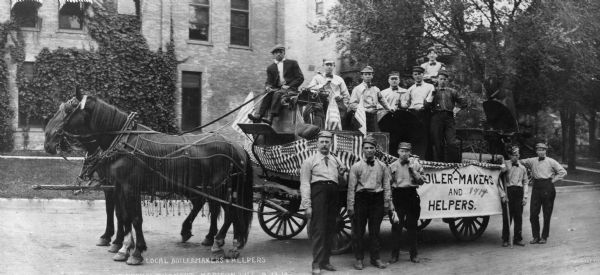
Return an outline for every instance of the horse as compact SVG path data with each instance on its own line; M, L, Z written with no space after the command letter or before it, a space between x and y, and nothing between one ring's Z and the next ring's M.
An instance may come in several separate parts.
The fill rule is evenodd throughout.
M196 195L221 203L225 213L225 223L215 238L217 247L222 246L224 237L230 225L233 224L234 234L234 252L244 247L247 241L252 220L252 168L248 154L241 146L230 142L222 136L214 133L197 136L173 136L153 131L148 127L135 123L130 116L111 105L93 96L82 96L78 92L76 97L63 104L52 120L46 133L54 131L54 136L67 136L83 144L94 142L101 148L103 156L99 165L105 169L107 178L115 185L115 194L118 225L117 240L121 229L129 238L113 259L122 261L126 260L128 264L139 264L143 262L142 252L147 249L142 229L141 193L152 194L159 192L169 192L190 198ZM46 149L49 153L56 152L56 147L63 147L65 137L56 142L56 138L45 144ZM211 208L211 215L216 215ZM217 250L213 244L213 251Z
M45 130L45 151L51 154L57 154L57 149L60 149L61 153L71 151L73 146L81 147L86 153L86 156L81 173L78 178L83 180L90 181L94 180L102 184L109 184L105 169L96 166L96 160L94 157L101 149L98 141L94 139L83 139L80 141L69 139L69 135L62 135L62 124L64 119L67 115L66 111L74 108L77 103L74 101L70 101L61 105L58 112L46 123ZM193 222L205 203L209 203L210 211L210 226L209 231L200 245L208 246L212 246L218 230L217 225L221 207L219 203L207 201L204 197L189 198L193 206L191 211L183 222L181 232L181 239L184 243L193 236L192 231L192 226ZM115 202L113 189L109 188L103 189L105 200L105 206L107 218L105 230L96 244L98 246L110 246L108 251L115 254L122 247L124 235L121 227L117 225L117 235L115 240L110 244L111 239L114 234L114 224ZM98 178L92 177L95 172ZM223 239L224 236L217 239Z

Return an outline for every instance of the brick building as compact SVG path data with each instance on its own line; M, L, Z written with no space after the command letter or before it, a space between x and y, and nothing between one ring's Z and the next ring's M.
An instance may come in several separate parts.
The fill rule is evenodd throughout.
M279 42L287 47L287 58L298 60L305 77L305 85L321 67L323 57L336 57L335 42L332 38L322 41L305 27L309 23L320 18L337 1L311 0L232 0L228 1L206 0L142 0L138 1L128 0L109 0L116 2L118 12L141 17L142 32L152 50L163 48L169 40L172 26L177 58L183 62L178 66L176 115L183 130L189 129L213 120L239 105L250 91L262 91L266 77L266 68L272 60L269 49ZM13 17L21 23L26 45L25 68L32 73L36 55L44 48L73 47L87 49L96 48L96 43L88 34L82 18L83 10L91 0L0 0L0 22L4 22ZM15 127L15 149L41 149L43 142L42 121L29 121L30 131L24 131L25 123L22 116L18 115L18 90L16 86L16 66L7 54L4 58L9 61L9 88L13 99L11 106L16 110ZM207 128L211 130L220 128L235 118L231 116Z

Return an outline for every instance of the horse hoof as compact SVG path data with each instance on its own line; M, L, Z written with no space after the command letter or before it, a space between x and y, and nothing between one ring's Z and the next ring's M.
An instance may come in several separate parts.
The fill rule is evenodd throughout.
M127 259L126 264L131 265L141 265L143 262L143 257L141 256L135 256L133 255Z
M214 239L212 238L205 238L201 243L201 245L206 246L212 246L214 243Z
M97 241L96 246L109 246L110 244L110 238L99 238L98 243Z
M229 256L226 258L233 259L237 259L239 257L240 253L238 250L232 250L234 249L230 250L229 251L227 256Z
M219 261L226 257L223 251L224 250L219 250L217 251L212 251L211 260L212 261Z
M182 243L184 243L190 239L190 238L194 235L188 232L185 233L183 233L181 234L182 238Z
M127 253L118 252L113 256L113 260L116 261L125 261L129 258L129 254Z
M122 245L123 244L115 244L113 243L110 247L108 251L108 252L112 253L116 253L121 249Z
M216 244L220 247L224 246L225 242L225 240L223 239L217 239L216 242Z

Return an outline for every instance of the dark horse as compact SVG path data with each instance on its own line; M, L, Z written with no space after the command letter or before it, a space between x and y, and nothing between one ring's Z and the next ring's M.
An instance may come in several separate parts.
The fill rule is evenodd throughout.
M143 260L141 253L147 249L142 230L141 194L171 193L185 196L189 199L202 197L200 207L207 198L214 202L220 202L225 212L224 224L216 238L218 246L213 246L213 251L219 249L230 225L234 228L234 252L244 246L248 237L252 216L252 171L249 157L242 147L229 141L217 134L207 134L196 136L172 136L152 131L147 127L135 124L130 116L101 100L91 96L79 96L63 104L46 128L46 135L60 137L46 140L45 147L49 153L56 153L56 147L64 147L64 140L74 139L89 152L101 151L96 170L101 178L106 178L115 185L114 196L107 192L107 201L112 198L116 199L117 225L117 242L123 236L130 235L129 239L115 256L115 260L127 260L127 264L141 264ZM210 207L211 216L216 217L214 207ZM182 230L182 235L190 217L187 218ZM135 242L132 232L132 226L135 233ZM190 216L198 214L191 211Z

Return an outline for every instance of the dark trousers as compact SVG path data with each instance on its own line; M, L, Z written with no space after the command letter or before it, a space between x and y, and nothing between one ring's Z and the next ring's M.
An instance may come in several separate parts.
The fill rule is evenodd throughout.
M514 242L522 240L522 219L523 205L522 203L524 194L523 191L523 187L515 186L509 186L507 189L508 206L510 214L510 220L513 221L514 219L514 233L513 238ZM506 212L506 207L507 206L503 205L502 210L503 219L502 240L507 243L509 239L509 232L510 228L509 223L508 216Z
M420 215L420 198L415 188L394 188L392 191L392 198L394 206L400 222L392 225L393 239L392 252L392 256L398 256L400 247L401 238L403 227L407 227L407 241L409 245L409 249L410 257L412 258L417 256L417 237L416 233L417 229L417 225Z
M456 148L456 132L454 116L452 111L437 111L431 116L430 127L430 139L433 146L433 161L456 161L458 152Z
M274 91L268 92L266 96L262 100L258 108L254 108L254 115L260 117L266 116L266 115L270 114L274 116L278 115L282 105L281 102L282 97L286 92L282 90L277 90L279 91Z
M543 209L543 228L541 238L547 239L549 235L550 223L556 192L554 185L551 181L551 179L534 179L530 207L530 219L533 237L538 239L540 236L540 230L539 217L540 209Z
M365 232L365 228L368 222L370 256L371 260L378 260L381 247L381 241L379 233L381 224L384 216L384 196L383 192L374 193L372 192L358 192L355 196L355 202L354 209L355 213L352 222L352 246L356 259L360 260L364 260L364 243L363 239Z
M366 116L367 132L379 132L378 122L377 117L377 113L370 113L366 112Z
M417 142L415 147L414 144L412 152L417 154L423 159L428 160L432 160L431 140L429 131L430 127L431 115L429 111L424 108L420 110L416 110L410 109L409 110L419 121L423 127L422 134L422 138Z
M331 253L331 246L336 230L336 219L339 214L338 196L338 186L335 184L312 183L311 189L312 217L309 224L311 234L313 253L313 261L312 266L315 268L328 264Z

